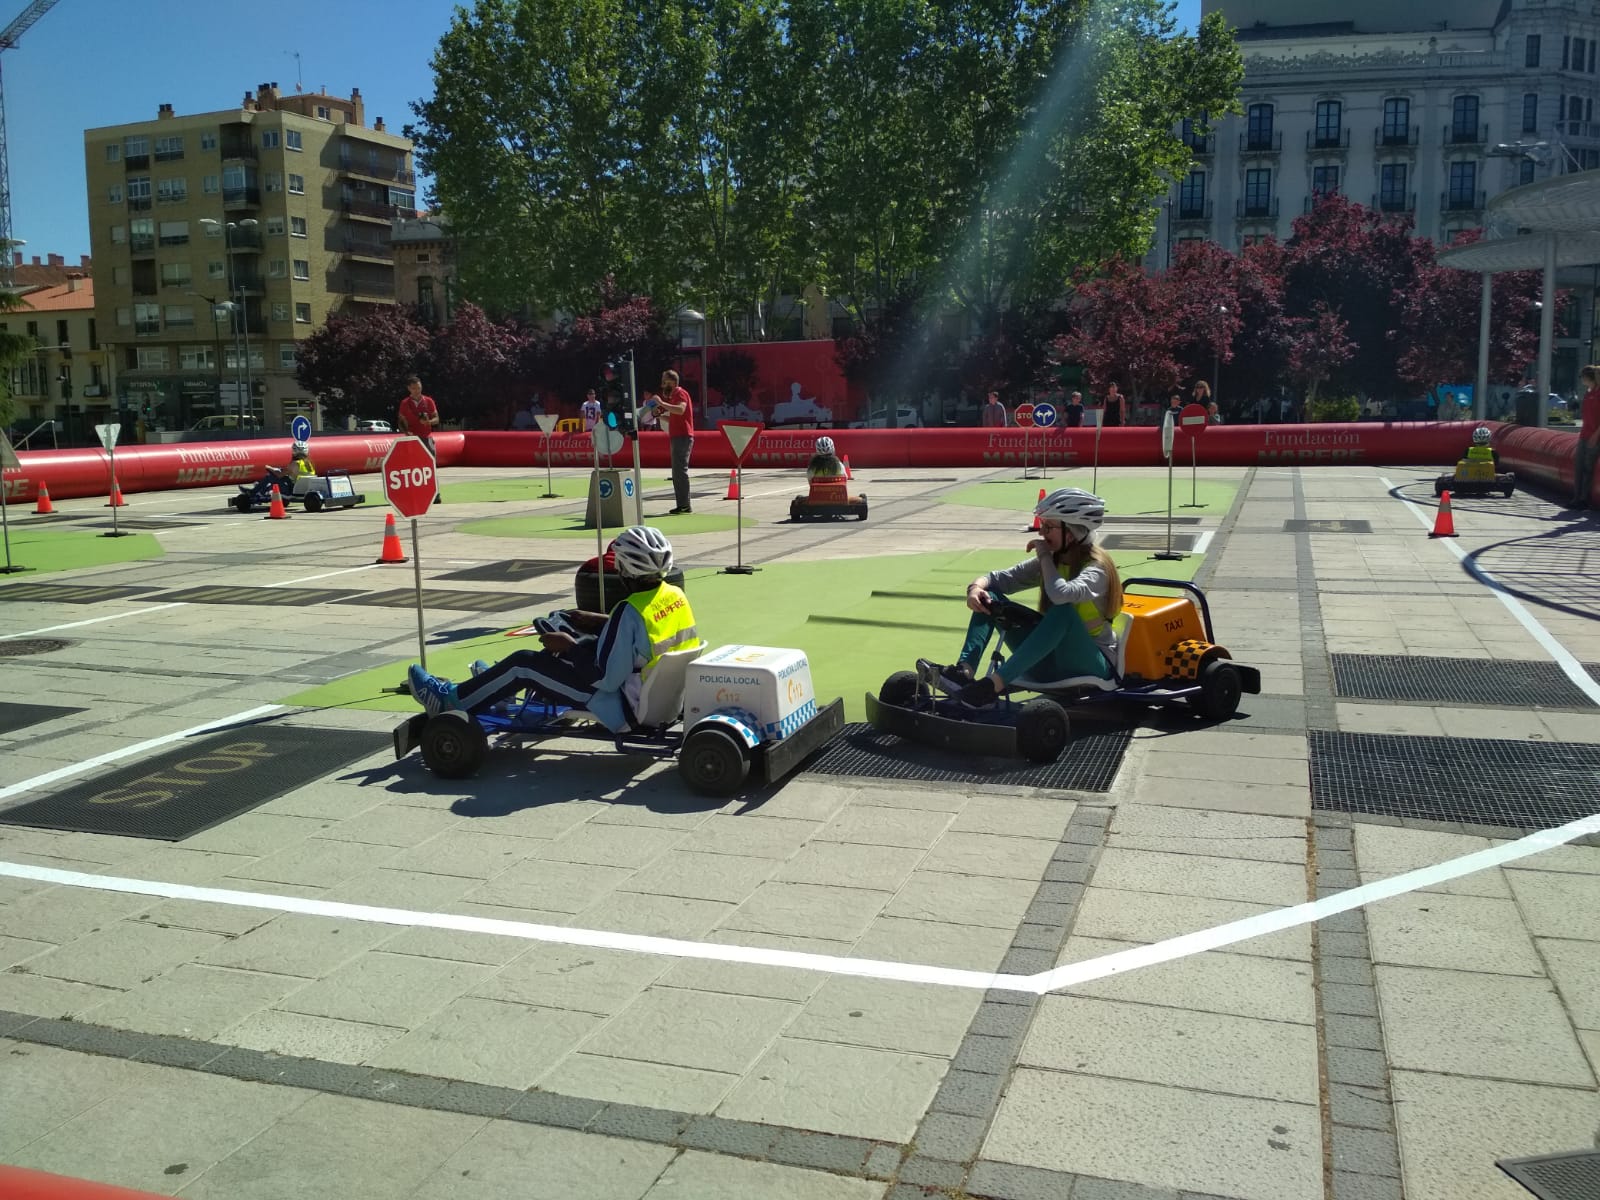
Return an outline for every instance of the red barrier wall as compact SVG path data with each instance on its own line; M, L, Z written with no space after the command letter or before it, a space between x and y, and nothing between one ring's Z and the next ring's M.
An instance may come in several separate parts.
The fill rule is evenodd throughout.
M936 429L763 431L744 461L749 467L802 467L810 459L817 437L825 431L854 468L1006 467L1047 462L1060 466L1085 466L1095 460L1095 428L1045 430L952 428ZM1197 462L1211 466L1356 464L1453 465L1469 443L1472 423L1366 422L1349 424L1211 426L1199 437ZM285 438L246 441L127 447L116 454L118 480L124 493L259 480L268 464L286 464L291 443ZM21 452L22 469L4 473L8 502L33 502L42 480L56 499L108 495L107 457L99 450ZM439 465L536 469L545 466L547 438L540 432L469 431L438 434ZM314 438L311 457L320 468L343 468L354 473L377 472L394 437L334 434ZM1162 465L1158 427L1107 429L1100 434L1099 463L1109 467L1148 467ZM592 440L589 434L554 434L547 439L551 465L572 468L594 464ZM700 469L728 469L734 465L733 454L720 430L698 431L692 465ZM653 470L669 466L668 435L646 432L641 439L641 462ZM1182 438L1175 453L1180 464L1190 457ZM631 448L615 458L618 465L632 464Z
M1543 428L1502 425L1496 428L1492 445L1499 455L1502 468L1514 471L1521 482L1525 479L1540 483L1554 491L1564 500L1570 497L1574 484L1578 438L1573 432ZM1600 503L1600 471L1592 481L1589 503L1593 507Z

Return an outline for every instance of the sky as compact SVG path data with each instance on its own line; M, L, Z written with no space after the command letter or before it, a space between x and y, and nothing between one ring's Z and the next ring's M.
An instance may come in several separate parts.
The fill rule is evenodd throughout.
M414 118L411 102L432 93L431 55L457 6L447 0L275 0L268 5L172 0L135 4L122 0L61 0L0 57L11 190L13 237L25 241L24 256L60 254L72 265L90 251L83 146L84 129L154 119L160 104L169 103L182 115L234 108L262 82L277 82L282 92L293 94L297 80L308 90L348 95L353 87L362 90L368 127L380 116L394 133ZM1179 24L1192 29L1199 19L1200 0L1177 0ZM26 0L0 0L0 29L28 6ZM426 203L427 181L419 178L419 203Z

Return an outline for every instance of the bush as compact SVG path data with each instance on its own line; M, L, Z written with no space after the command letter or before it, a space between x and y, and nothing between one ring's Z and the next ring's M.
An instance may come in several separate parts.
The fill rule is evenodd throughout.
M1331 397L1316 400L1311 407L1311 422L1353 422L1359 420L1361 413L1361 402L1355 397Z

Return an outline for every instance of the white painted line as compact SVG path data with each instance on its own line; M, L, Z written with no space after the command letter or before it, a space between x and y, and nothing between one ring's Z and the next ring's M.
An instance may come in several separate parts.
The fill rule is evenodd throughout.
M1572 682L1593 702L1600 706L1600 684L1586 671L1581 662L1560 643L1515 596L1511 595L1493 575L1468 558L1468 554L1453 539L1437 539L1463 563L1471 574L1491 590L1508 610L1562 669ZM1433 521L1422 507L1400 495L1399 501L1408 508L1425 529L1432 529ZM1389 480L1380 476L1380 481L1391 494L1397 487Z
M1206 530L1197 534L1193 554L1203 554L1207 552L1215 535L1215 530Z
M1288 908L1267 912L1202 931L1060 967L1029 977L1036 991L1043 993L1211 950L1322 919L1346 911L1538 853L1600 830L1600 813L1553 829L1537 831L1527 837Z
M71 629L150 613L172 608L184 606L186 602L173 602L154 606L107 615L69 623L55 625L15 634L0 635L0 640L13 640L61 630Z
M377 564L373 563L356 567L333 571L304 577L297 579L262 585L270 588L286 587L341 575L374 569Z
M282 709L282 705L268 704L109 752L81 762L0 788L0 800L45 786L56 781L83 773L103 764L114 762L198 734L231 726Z

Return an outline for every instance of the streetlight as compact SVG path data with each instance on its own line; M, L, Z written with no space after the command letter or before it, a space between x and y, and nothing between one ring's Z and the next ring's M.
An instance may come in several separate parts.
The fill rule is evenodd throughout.
M247 218L238 222L223 222L210 218L199 218L199 224L208 227L221 227L225 244L225 270L230 298L237 297L237 310L241 319L236 323L229 320L235 334L236 355L240 330L243 334L243 361L242 368L236 364L236 386L239 390L238 400L241 425L245 423L245 407L248 401L253 415L253 387L248 330L249 319L248 300L242 283L237 283L232 257L232 238L235 230L255 228L258 223L255 219ZM243 376L242 389L238 378L241 369Z
M1225 305L1218 305L1217 312L1220 319L1218 335L1214 343L1214 364L1211 400L1220 404L1218 388L1220 367L1221 330L1220 326L1226 322L1227 315L1229 310Z
M220 335L218 323L221 316L225 314L231 316L235 306L231 300L220 300L192 290L188 294L205 301L210 305L213 323L215 366L217 378L217 399L219 411L224 408L222 396L223 374L222 359L220 347Z

